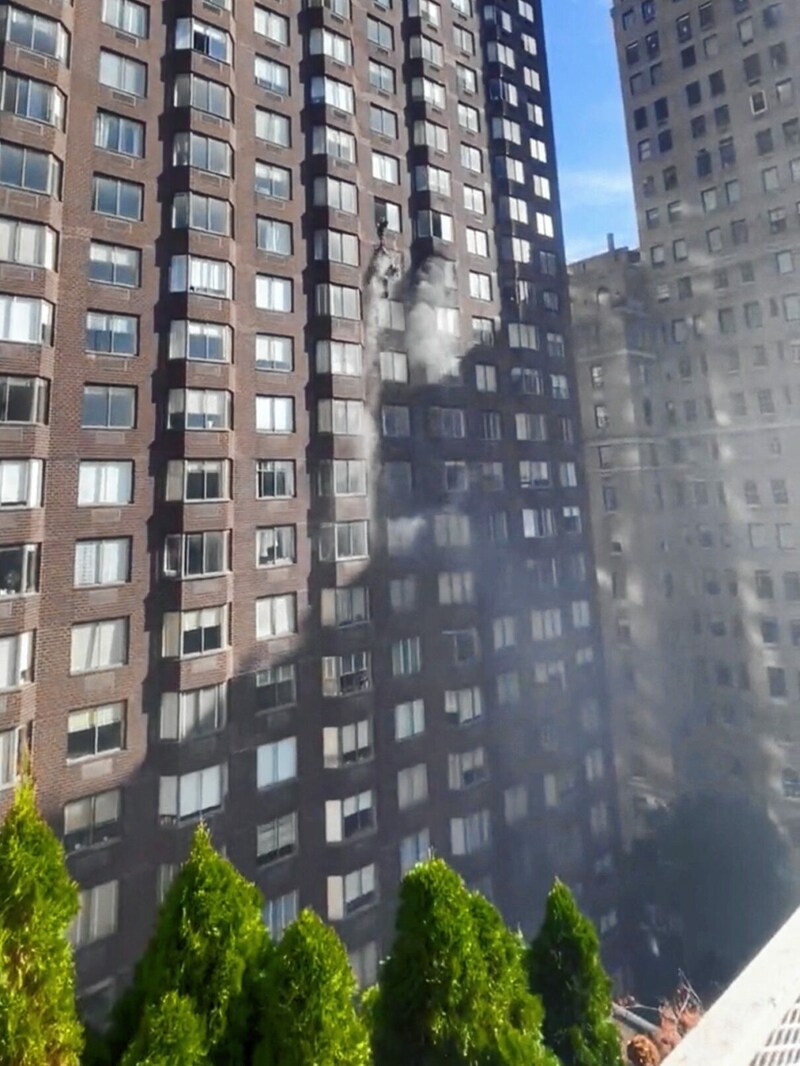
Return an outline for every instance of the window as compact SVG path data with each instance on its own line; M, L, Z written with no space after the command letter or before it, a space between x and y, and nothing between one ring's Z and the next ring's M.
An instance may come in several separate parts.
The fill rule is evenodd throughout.
M513 616L508 615L497 618L493 620L492 628L493 636L493 646L495 651L510 647L514 647L516 643L516 624Z
M290 565L296 561L296 529L294 525L259 528L256 532L256 565L261 568L266 568Z
M256 755L257 777L257 785L259 789L268 788L295 778L297 774L297 745L295 737L289 737L279 741L261 745L257 749Z
M140 260L141 252L137 249L94 242L90 243L89 280L100 283L132 288L138 287L140 283Z
M370 789L341 800L327 800L325 807L326 843L337 843L375 828L375 805L374 794Z
M161 703L159 736L161 740L171 740L182 742L214 734L224 727L227 716L227 687L225 683L179 692L164 692Z
M377 897L376 873L374 864L370 864L343 876L329 876L327 880L328 920L340 920L373 904Z
M81 461L79 465L78 506L116 506L128 504L132 501L133 485L133 463L129 461Z
M483 190L474 188L468 185L463 185L463 200L465 209L480 215L485 215L485 199Z
M227 789L227 767L223 765L216 765L193 772L187 773L180 776L164 776L159 779L159 817L162 824L169 825L187 819L205 815L221 808Z
M358 190L355 184L328 176L314 177L313 190L313 202L315 206L327 206L354 215L358 213Z
M490 818L488 810L482 810L462 818L451 818L450 823L451 849L454 856L468 855L483 849L490 844Z
M368 556L368 523L363 520L346 522L324 523L320 526L318 545L319 561L340 561L350 559L364 558Z
M294 593L264 597L256 601L256 638L262 640L279 638L297 632L297 610L296 597Z
M180 292L225 299L231 299L233 282L233 269L229 263L221 260L201 258L189 255L173 255L170 261L169 284L170 292Z
M392 611L403 613L414 610L417 604L417 582L415 576L408 576L401 578L391 579L389 583L390 603Z
M207 500L228 499L229 463L223 460L169 460L166 487L166 500L182 500L189 503Z
M139 97L147 96L147 68L146 64L116 53L100 49L99 83L115 90Z
M469 271L469 290L470 296L474 299L485 301L490 301L492 298L492 287L490 275L480 273L473 271Z
M175 229L193 229L219 235L231 235L231 211L229 202L219 198L207 196L192 192L186 193L176 193L173 198L172 217L172 224Z
M256 108L255 117L255 134L257 138L278 147L291 147L291 121L289 117L266 109Z
M43 460L0 459L0 508L23 507L21 508L41 507Z
M374 151L372 153L372 175L376 180L392 184L399 184L399 161L394 157Z
M231 63L232 43L229 34L217 27L193 18L178 18L175 25L174 46L176 50L192 50L219 62L224 63Z
M398 131L397 115L394 112L370 103L369 116L369 126L371 131L380 135L391 138L396 138Z
M482 717L482 705L481 690L476 687L457 690L446 690L445 695L445 715L453 724L464 725Z
M256 55L254 64L255 82L259 87L282 96L288 96L290 92L290 71L288 66L275 60Z
M423 733L425 729L425 717L424 702L421 698L396 705L394 709L395 733L395 740L400 741Z
M0 789L7 788L14 785L19 778L20 760L24 732L20 729L0 730Z
M67 936L75 950L115 934L118 926L118 881L114 880L79 891L79 910L68 930Z
M379 92L387 94L395 92L395 74L394 69L371 59L368 62L368 83L370 88Z
M463 167L467 170L473 173L481 173L483 170L483 162L481 150L465 143L460 143L460 160ZM446 142L442 149L437 143L436 147L443 151L447 151ZM430 126L430 123L426 123L425 126ZM415 129L418 124L415 122ZM519 165L521 170L521 162Z
M397 776L398 806L402 810L425 801L428 795L428 788L427 767L425 763L420 763L413 766L400 770Z
M326 496L366 495L366 464L364 460L328 460L321 462L318 469L317 488L319 495Z
M131 540L127 538L108 538L97 540L78 541L75 546L74 565L74 583L76 587L87 587L122 584L130 581L130 556Z
M323 732L323 761L325 769L334 769L366 761L372 758L372 732L370 719L362 719L357 722L339 727L324 727Z
M440 407L432 407L429 411L429 423L431 436L444 439L460 439L466 437L466 421L464 411L458 408Z
M262 918L269 931L270 939L274 942L279 942L285 930L297 917L299 907L298 902L298 893L296 889L278 897L266 901L262 910ZM332 0L325 6L332 6L336 1L341 4L342 0Z
M473 629L465 629L461 630L445 630L442 634L444 642L448 649L450 661L455 665L474 662L479 658L479 648L477 631Z
M262 866L270 864L295 853L298 845L298 838L297 815L296 811L273 819L269 822L256 827L256 860L258 865Z
M354 93L352 86L333 78L322 76L311 77L310 86L310 99L312 103L321 103L347 114L353 114L355 110Z
M48 382L41 378L0 375L0 424L46 424L47 417Z
M409 44L409 53L412 58L422 58L433 65L441 67L444 61L442 45L430 38L423 35L415 35L411 37Z
M101 21L119 30L140 38L148 38L149 12L148 7L133 0L103 0L101 12Z
M294 399L290 397L256 395L256 412L255 427L257 432L285 434L294 432Z
M292 178L291 171L287 168L257 160L255 164L255 190L258 194L284 201L290 200L292 195Z
M256 278L255 300L257 308L272 312L291 312L293 308L293 284L291 279L275 276L258 274Z
M361 320L361 314L360 289L332 284L320 283L315 286L315 310L317 314L353 320Z
M14 596L38 592L39 560L40 546L35 544L19 544L0 548L0 596Z
M349 342L321 340L317 342L315 351L316 369L318 373L328 373L349 376L360 376L362 372L363 354L361 345Z
M421 642L419 637L412 637L403 639L392 644L391 650L392 672L394 677L407 676L419 673L422 667L421 658Z
M327 656L322 658L323 688L323 696L345 696L371 689L370 659L369 652L363 651L337 656Z
M85 385L83 389L81 424L82 428L123 429L131 428L135 425L136 389L132 387L97 385Z
M402 839L399 846L400 858L400 873L402 877L418 863L428 859L430 852L430 831L426 828Z
M194 132L179 132L174 135L173 146L173 163L177 166L189 166L223 176L230 176L232 172L232 149L226 142ZM256 163L256 171L261 166L267 165Z
M315 230L314 235L314 259L319 260L327 260L355 266L359 265L359 239L357 235L337 230L327 229L329 230Z
M193 73L185 73L176 75L174 89L174 107L189 107L222 119L230 119L232 111L232 97L230 89L221 83L205 78ZM222 34L226 39L228 35Z
M0 77L0 110L17 116L21 118L43 123L59 128L63 128L64 114L64 96L55 86L30 78L4 71Z
M487 775L485 752L484 748L480 747L474 750L448 755L448 787L452 790L462 790L484 781Z
M256 703L258 711L272 711L292 706L296 703L297 695L296 669L293 663L284 664L259 671L256 675Z
M229 541L228 532L223 530L198 533L168 535L165 540L163 570L164 576L183 578L201 577L223 573L229 569Z
M3 36L6 41L42 55L64 61L67 56L69 45L69 36L60 23L48 17L7 4L3 14Z
M318 400L317 417L318 431L322 433L332 433L338 435L359 435L362 429L363 417L363 402L359 400Z
M256 6L254 10L254 29L256 33L265 37L277 44L285 45L289 44L289 20L285 17L272 11Z
M370 16L367 16L367 36L369 42L387 50L392 50L394 47L394 41L393 32L391 26L381 21Z
M201 389L170 389L168 395L167 428L175 430L221 430L228 429L230 425L231 394L223 390Z
M184 658L216 651L227 646L229 636L228 629L228 605L221 605L198 610L189 610L181 612L165 612L162 633L162 655L166 658Z
M409 379L408 357L404 351L384 350L379 353L381 380L389 382L407 383Z
M37 194L43 194L56 197L60 195L61 175L61 164L54 156L44 152L0 140L0 185L21 189Z
M86 315L85 330L85 351L97 354L126 357L135 356L138 351L138 321L134 316L114 315L103 312L88 311Z
M352 44L348 38L325 28L313 27L309 36L309 52L313 55L322 54L345 66L352 66Z
M368 621L370 616L368 591L365 587L349 586L344 588L323 589L321 595L321 619L324 626L344 627L361 624Z
M34 677L34 649L35 635L33 631L28 631L0 638L0 691L17 689L24 684L32 681Z
M108 669L126 665L128 657L128 618L120 618L109 620L72 625L71 633L70 672L76 674Z
M64 808L64 831L63 842L65 851L69 854L86 847L106 843L120 835L121 795L119 788L94 794L66 804Z
M292 498L295 494L295 465L293 461L287 460L256 460L256 495L258 499Z

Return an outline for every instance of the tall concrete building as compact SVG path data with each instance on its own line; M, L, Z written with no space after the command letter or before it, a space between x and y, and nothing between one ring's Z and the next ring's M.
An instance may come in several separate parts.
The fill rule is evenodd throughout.
M540 2L472 3L468 0L327 0L303 6L289 0L183 0L156 8L135 0L32 0L3 8L3 75L0 120L0 586L0 785L7 805L25 743L31 750L43 810L63 837L82 900L73 931L80 981L90 1008L107 1002L145 944L157 905L201 816L232 861L263 890L265 919L275 934L306 904L340 929L360 978L370 981L389 939L400 874L432 848L495 898L511 921L529 928L553 871L568 878L604 931L613 937L613 855L617 821L598 658L572 363L564 346L568 309Z
M640 703L644 737L658 707L662 778L649 797L656 800L673 766L675 787L742 788L766 801L796 842L800 842L800 475L800 278L800 103L797 71L800 58L800 11L794 3L759 0L618 0L613 11L641 242L641 265L625 254L575 265L576 290L587 328L582 345L581 387L590 442L589 461L599 479L596 500L598 542L609 576L603 602L629 694L614 685L616 713L625 717L619 700ZM645 317L645 333L628 330L606 348L609 332ZM643 610L659 612L641 629L624 621ZM624 526L637 530L638 547L614 532ZM663 663L654 663L651 651L660 643ZM622 772L626 781L638 776L631 763Z
M608 251L570 266L572 329L580 397L583 436L606 671L613 722L614 748L623 836L628 841L643 831L653 810L674 795L677 710L691 700L685 660L692 646L679 638L685 605L667 594L674 580L669 545L673 530L663 501L665 410L655 400L663 390L661 333L652 302L652 275L637 251L612 247Z

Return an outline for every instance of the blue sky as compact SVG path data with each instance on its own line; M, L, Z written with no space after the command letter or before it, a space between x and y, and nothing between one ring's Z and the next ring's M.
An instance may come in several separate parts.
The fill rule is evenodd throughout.
M638 245L621 99L610 15L611 0L543 0L546 42L551 82L567 255L570 261L605 249L606 234L613 231L618 245Z

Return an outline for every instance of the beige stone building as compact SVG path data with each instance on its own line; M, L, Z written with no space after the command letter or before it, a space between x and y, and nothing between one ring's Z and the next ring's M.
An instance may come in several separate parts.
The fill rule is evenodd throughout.
M619 0L613 8L642 252L600 256L572 268L587 452L611 681L620 740L621 775L633 796L658 796L673 772L675 787L732 787L764 798L795 839L800 829L800 403L800 118L797 77L800 48L800 11L794 3L757 0Z

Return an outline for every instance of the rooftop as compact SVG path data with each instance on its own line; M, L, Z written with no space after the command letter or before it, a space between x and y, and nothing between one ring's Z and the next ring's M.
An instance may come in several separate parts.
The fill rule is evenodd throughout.
M743 971L707 1013L698 1025L666 1059L669 1066L800 1066L800 909L798 909Z

